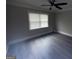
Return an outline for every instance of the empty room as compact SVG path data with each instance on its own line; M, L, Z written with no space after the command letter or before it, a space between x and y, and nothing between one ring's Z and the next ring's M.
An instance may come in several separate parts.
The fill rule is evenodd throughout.
M72 59L72 0L6 0L6 55L7 59Z

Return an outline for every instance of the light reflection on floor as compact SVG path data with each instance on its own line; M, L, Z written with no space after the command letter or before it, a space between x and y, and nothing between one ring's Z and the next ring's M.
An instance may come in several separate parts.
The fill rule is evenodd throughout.
M68 37L58 34L54 34L56 35L49 35L45 37L38 38L35 40L33 40L28 42L24 41L26 42L23 42L10 46L9 50L7 55L14 55L15 56L16 54L16 59L72 59L72 47L71 49L72 45L71 41L72 43L72 41L70 37Z
M41 41L37 40L36 41L31 43L31 48L32 46L31 51L33 54L34 55L40 56L41 54L43 56L47 54L49 51L51 40L49 39L42 39L44 40L40 39L40 40Z

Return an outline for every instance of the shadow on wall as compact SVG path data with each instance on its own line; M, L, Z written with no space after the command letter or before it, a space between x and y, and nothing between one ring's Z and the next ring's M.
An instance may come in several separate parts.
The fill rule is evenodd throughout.
M61 12L55 14L55 21L56 23L55 22L56 26L56 31L63 34L70 36L72 36L72 11L70 9L69 11L65 11Z

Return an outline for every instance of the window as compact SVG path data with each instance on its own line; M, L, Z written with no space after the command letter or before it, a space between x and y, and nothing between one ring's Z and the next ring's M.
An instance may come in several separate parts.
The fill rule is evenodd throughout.
M29 13L29 28L31 29L35 29L48 27L48 15L47 14L43 14L33 13Z

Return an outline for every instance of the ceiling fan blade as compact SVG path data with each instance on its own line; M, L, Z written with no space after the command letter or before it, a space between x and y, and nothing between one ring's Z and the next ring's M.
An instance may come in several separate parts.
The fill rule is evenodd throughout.
M52 6L50 5L40 5L43 6Z
M58 4L54 4L57 5L67 5L67 3L56 3Z
M56 1L54 0L48 0L51 1L52 3Z
M56 8L61 9L62 9L62 8L56 5L55 6Z
M50 0L47 1L52 5L54 3Z
M55 1L56 0L52 0L53 4Z

